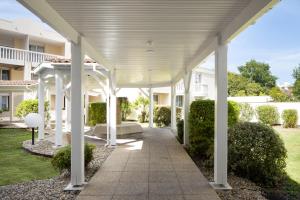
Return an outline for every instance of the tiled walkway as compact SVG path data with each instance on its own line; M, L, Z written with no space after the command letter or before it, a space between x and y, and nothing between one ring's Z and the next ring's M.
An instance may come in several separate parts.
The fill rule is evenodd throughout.
M207 181L194 163L182 147L177 141L172 133L167 129L145 129L143 140L133 141L127 141L127 143L118 146L109 157L99 171L95 175L78 197L81 200L109 200L113 199L124 200L180 200L184 199L189 200L219 200L218 196L210 186Z

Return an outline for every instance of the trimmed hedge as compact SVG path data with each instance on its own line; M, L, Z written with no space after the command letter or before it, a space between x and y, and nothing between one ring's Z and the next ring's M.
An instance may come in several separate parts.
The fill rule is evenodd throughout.
M154 110L154 119L153 119L156 124L156 126L160 127L169 126L171 122L171 109L170 107L160 106L156 106ZM182 109L178 107L176 107L176 121L179 121L181 118L182 113Z
M256 109L258 117L259 122L260 122L267 125L271 125L278 124L279 117L279 113L276 107L275 106L265 105L261 105L263 106L258 106Z
M106 123L106 103L100 102L96 102L94 103L90 103L88 107L89 107L88 112L88 124L91 126L95 126L97 124L102 123Z
M211 161L213 156L214 148L214 109L215 109L213 100L199 100L192 102L190 108L189 119L188 117L190 140L190 147L189 149L192 154L200 156ZM228 126L231 127L238 122L239 111L238 104L234 102L228 101Z
M181 145L182 144L183 144L184 127L184 120L180 119L182 120L178 120L177 123L177 139Z
M64 170L66 170L70 171L71 169L71 146L69 145L60 149L54 156L51 161L53 167L61 172ZM95 145L91 144L85 143L84 150L84 164L86 168L90 162L94 159L93 155L93 151L96 147Z
M298 117L297 110L293 109L287 109L283 111L282 115L283 123L283 127L286 128L296 128L297 126Z
M228 154L229 168L236 174L260 184L267 186L272 186L277 184L281 181L285 174L284 169L286 165L285 160L287 156L287 152L281 139L272 127L259 123L242 122L244 123L239 123L228 130L228 141L229 145Z

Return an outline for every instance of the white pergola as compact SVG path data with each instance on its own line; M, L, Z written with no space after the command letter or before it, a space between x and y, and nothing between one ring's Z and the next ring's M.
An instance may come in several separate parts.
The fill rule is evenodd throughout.
M108 70L109 90L109 113L115 113L116 107L116 88L128 87L149 88L150 108L150 128L153 123L153 87L171 86L172 95L172 128L175 128L175 84L180 80L184 80L185 93L184 104L184 144L189 145L189 138L187 122L189 107L189 92L192 69L210 54L215 53L215 72L216 88L215 121L214 185L223 188L228 188L227 177L227 44L239 33L276 4L278 0L178 0L174 1L164 0L127 0L121 1L87 0L83 1L75 0L17 0L69 40L72 45L71 94L71 121L72 141L71 186L80 186L84 183L83 112L83 97L82 80L84 55L87 55ZM108 116L109 130L111 145L115 145L116 135L116 117Z

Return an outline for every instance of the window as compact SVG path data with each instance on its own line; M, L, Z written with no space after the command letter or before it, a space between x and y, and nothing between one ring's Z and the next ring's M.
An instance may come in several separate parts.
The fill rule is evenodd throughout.
M2 69L1 72L1 80L9 80L9 70L7 69Z
M29 46L29 50L32 51L37 52L44 53L44 47L43 46L30 44Z
M178 95L180 96L176 96L176 106L179 107L183 107L183 95Z
M201 80L202 78L201 73L196 73L195 76L195 84L201 84L202 81Z
M0 96L1 100L1 109L4 111L8 111L9 109L9 96Z
M154 94L153 97L154 104L158 104L158 95L156 94Z

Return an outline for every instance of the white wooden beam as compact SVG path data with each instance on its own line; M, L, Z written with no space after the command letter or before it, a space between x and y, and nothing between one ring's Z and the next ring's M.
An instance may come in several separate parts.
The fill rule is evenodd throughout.
M188 121L188 117L190 106L190 87L191 81L192 71L186 71L184 75L184 133L183 142L185 146L188 146L189 144L189 134Z
M153 92L153 88L151 86L149 89L149 128L153 128L153 118L154 112L153 114L154 106Z
M42 121L38 128L38 140L43 140L44 138L44 133L45 117L44 110L45 110L44 106L45 100L44 102L45 96L45 84L40 74L39 78L38 91L38 112L42 119Z
M171 87L171 128L174 132L176 129L176 84L172 84Z

